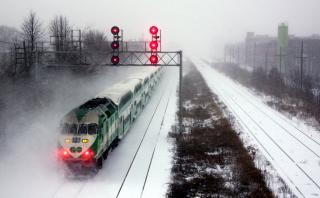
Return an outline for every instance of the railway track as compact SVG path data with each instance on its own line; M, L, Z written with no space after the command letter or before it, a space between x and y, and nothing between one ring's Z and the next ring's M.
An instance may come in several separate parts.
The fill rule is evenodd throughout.
M246 102L250 103L251 106L255 108L255 111L259 111L260 112L271 120L285 132L297 141L316 156L316 157L320 159L320 143L311 137L295 126L290 122L286 119L281 117L276 111L272 116L268 113L257 106L254 102L258 102L254 100L254 95L250 96L246 95L242 92L233 87L232 88L233 92L243 96L242 98L246 100ZM302 138L306 138L309 142L305 143L299 139ZM286 126L280 122L277 121L277 119L280 119L285 122L287 126ZM297 133L298 133L303 136L298 137ZM232 96L231 96L234 101L235 101L234 97ZM226 83L230 85L227 81Z
M318 141L314 139L316 137L313 137L307 134L300 129L291 122L288 121L288 118L278 112L275 111L277 110L270 109L270 112L273 113L273 117L275 115L278 117L276 119L272 117L269 113L260 109L256 104L258 101L251 97L249 97L243 94L244 93L237 90L238 89L233 89L235 92L239 94L244 96L250 104L251 104L259 111L271 119L279 126L288 132L291 136L295 138L299 141L297 137L290 132L284 125L277 121L277 119L278 119L280 119L290 126L290 128L294 130L299 133L312 142L320 146L320 140L318 140ZM250 90L247 91L250 92L254 97L254 95ZM314 154L320 157L320 155L316 153ZM303 144L305 143L300 142Z
M289 141L295 141L297 147L304 151L307 156L313 155L315 158L319 159L318 153L314 148L310 148L306 143L302 142L299 138L292 134L288 128L283 126L273 117L272 117L255 105L249 100L246 95L243 99L244 94L229 84L228 87L232 88L227 91L219 86L209 86L214 88L219 94L218 95L227 106L242 125L256 141L267 157L277 169L281 171L281 175L285 177L288 182L295 188L297 193L302 197L306 197L317 196L320 191L319 182L315 180L319 178L313 174L311 174L309 170L296 158L299 156L291 152L289 148L284 148L283 144L274 138L266 126L262 122L258 121L257 117L253 117L250 113L253 110L261 113L261 114L269 119L269 124L273 124L279 132L285 133L287 138L292 139ZM299 173L298 177L291 173L283 166L284 160L291 165L287 167ZM239 101L246 99L251 106L247 105L243 107L244 102L240 103ZM310 137L300 130L299 133L304 136L310 141ZM209 73L210 68L205 68L201 73ZM270 152L270 145L265 146L267 142L275 147ZM312 186L318 192L314 193L308 186ZM243 96L236 99L234 93ZM230 82L223 80L224 86ZM311 142L318 146L315 140ZM303 177L303 181L297 181ZM275 155L276 152L282 152L279 154ZM305 184L302 189L301 183ZM219 78L216 74L215 78ZM297 185L298 182L301 185Z
M122 181L121 185L117 193L116 198L120 197L120 194L126 181L133 164L136 159L137 155L140 150L142 144L145 139L146 135L148 132L150 128L150 126L161 103L164 96L165 95L162 95L158 102L158 103L148 124L148 126L144 133L143 137L140 142L139 147L138 147L132 160L131 161L130 166L129 166L125 176ZM168 104L170 98L168 97L167 101L166 103ZM162 121L165 115L165 113L162 117ZM167 88L169 87L168 85L171 83L168 83L167 87ZM153 155L151 158L151 162L153 157ZM161 129L160 127L159 131L159 133ZM148 170L149 172L149 169Z

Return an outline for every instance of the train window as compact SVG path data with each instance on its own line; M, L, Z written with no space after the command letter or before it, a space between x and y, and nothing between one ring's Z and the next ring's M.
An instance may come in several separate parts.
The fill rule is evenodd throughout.
M147 84L149 82L149 78L146 79L144 84Z
M94 123L92 123L88 125L88 131L89 135L93 135L98 133L97 132L98 125Z
M88 129L86 124L80 124L78 130L78 134L87 134L88 133Z
M110 103L107 107L108 109L111 113L112 114L114 114L117 109L116 110L116 106Z
M128 102L132 99L132 93L130 92L126 93L128 94L124 94L126 95L122 97L120 101L120 105L119 103L120 108L121 108Z
M105 112L108 118L109 117L111 116L111 112L108 110L105 111Z
M137 93L142 87L141 83L140 83L136 85L134 92Z
M76 134L77 132L77 125L75 124L70 124L69 127L69 133L72 134Z

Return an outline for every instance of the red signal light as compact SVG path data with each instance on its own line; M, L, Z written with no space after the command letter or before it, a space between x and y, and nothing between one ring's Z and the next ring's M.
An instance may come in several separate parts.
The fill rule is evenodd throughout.
M152 65L153 64L157 64L158 63L158 59L157 55L151 55L149 59Z
M157 50L158 46L158 42L156 41L151 41L149 44L150 48L153 50Z
M111 61L113 65L117 65L119 62L120 61L119 56L112 56L111 59Z
M120 30L119 27L115 26L114 25L111 29L111 33L114 35L115 35L119 34Z
M117 41L113 41L111 44L111 48L114 49L118 49L119 47L119 42Z
M156 35L158 32L158 28L156 26L152 26L152 28L151 26L149 30L152 35Z

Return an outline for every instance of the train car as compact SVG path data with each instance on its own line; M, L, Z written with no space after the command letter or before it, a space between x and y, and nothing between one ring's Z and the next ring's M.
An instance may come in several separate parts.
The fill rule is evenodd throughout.
M150 97L150 92L151 94L150 88L150 84L149 86L150 81L150 77L148 73L136 73L129 77L129 79L139 79L141 82L141 93L140 91L141 97L141 102L140 100L141 106L141 110L144 107Z
M107 158L109 152L118 145L119 141L124 137L129 130L131 125L146 104L151 94L152 89L158 81L157 73L158 69L148 70L148 71L136 74L127 79L115 84L100 93L92 99L74 109L64 116L61 122L60 133L58 140L58 158L67 168L73 172L88 170L92 170L96 171L103 167L103 160Z
M141 94L143 93L143 88L142 79L136 78L130 78L123 81L116 86L119 88L129 88L133 94L133 99L130 112L132 113L132 116L131 116L133 120L136 119L136 118L138 114L142 109L142 102L145 101L144 97L145 96Z

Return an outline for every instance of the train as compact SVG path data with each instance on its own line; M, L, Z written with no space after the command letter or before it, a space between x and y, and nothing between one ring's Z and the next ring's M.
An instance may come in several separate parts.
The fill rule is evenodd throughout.
M141 112L149 100L155 87L160 81L163 71L162 67L154 67L152 68L147 68L141 72L131 75L127 78L107 88L91 99L70 111L62 118L59 130L57 156L59 161L72 172L85 169L97 171L103 167L104 160L107 159L108 155L119 143L125 136L129 130L132 124Z

